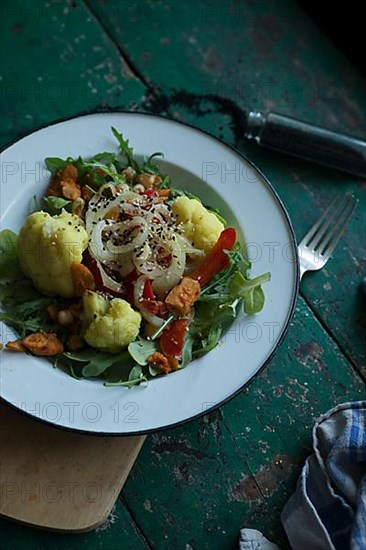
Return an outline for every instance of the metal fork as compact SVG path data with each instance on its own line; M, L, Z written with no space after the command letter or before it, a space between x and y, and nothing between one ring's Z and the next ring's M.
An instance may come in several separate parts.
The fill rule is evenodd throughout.
M350 219L357 205L358 201L353 195L346 195L344 196L336 196L321 217L309 231L302 240L298 246L299 259L300 263L300 280L306 271L320 270L328 261L345 230Z

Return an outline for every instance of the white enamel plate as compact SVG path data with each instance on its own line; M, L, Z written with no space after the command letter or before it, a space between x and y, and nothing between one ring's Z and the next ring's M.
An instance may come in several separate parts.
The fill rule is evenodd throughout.
M270 270L272 277L264 286L266 301L263 311L255 317L240 315L217 348L184 369L131 389L120 387L106 387L99 381L80 381L53 367L48 361L27 355L2 351L0 355L1 375L0 384L1 398L32 416L57 426L90 433L123 435L143 433L179 424L194 418L223 403L242 389L271 357L281 342L291 319L298 290L298 266L295 237L285 209L270 184L252 164L236 151L204 132L165 118L135 113L110 113L84 116L46 127L26 137L5 150L1 158L2 177L1 186L1 229L8 228L18 232L25 219L33 196L42 196L49 177L43 163L44 157L89 157L101 151L116 150L117 146L110 129L113 125L131 142L137 155L148 155L156 151L164 152L163 170L171 176L174 185L198 195L204 202L219 209L230 225L235 226L253 264L252 277ZM2 324L1 333L3 344L14 336L10 329Z

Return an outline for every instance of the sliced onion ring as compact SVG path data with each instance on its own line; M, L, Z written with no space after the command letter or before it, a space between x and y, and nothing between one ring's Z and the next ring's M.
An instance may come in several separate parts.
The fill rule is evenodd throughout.
M144 289L147 278L148 277L142 276L141 276L135 281L134 286L134 302L136 307L140 308L140 301L143 296Z
M107 242L105 246L109 252L116 254L125 254L140 246L145 242L148 237L149 230L149 226L146 220L140 216L135 216L130 220L123 222L115 224L109 226L111 230L117 232L121 231L124 232L129 229L133 229L140 225L137 235L135 235L129 243L119 245L115 245L110 241Z
M165 320L149 312L142 306L141 308L140 306L140 312L143 318L149 323L155 327L159 327L163 325L165 321Z
M166 292L179 283L183 275L186 261L185 253L183 249L180 245L177 240L172 240L172 245L171 252L172 258L170 266L166 269L164 275L158 277L153 281L152 285L154 292L161 296Z
M115 261L118 259L115 253L107 250L103 242L102 237L103 230L108 226L104 219L96 224L93 228L90 238L89 249L91 254L93 258L99 261Z
M147 310L144 306L143 302L140 301L143 295L145 284L148 278L144 276L140 276L134 283L134 302L136 307L140 310L141 314L145 320L151 324L156 327L160 327L164 324L165 320L153 314Z
M106 273L101 263L97 260L96 259L96 263L100 273L102 280L104 286L110 290L116 293L122 294L123 290L123 285L122 283L118 283Z

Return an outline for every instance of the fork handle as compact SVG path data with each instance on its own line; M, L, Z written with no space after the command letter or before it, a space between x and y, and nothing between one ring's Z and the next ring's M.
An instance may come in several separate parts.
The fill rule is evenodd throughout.
M340 134L285 116L274 113L264 114L257 111L248 113L246 137L255 141L262 146L338 169L360 177L366 178L366 141Z

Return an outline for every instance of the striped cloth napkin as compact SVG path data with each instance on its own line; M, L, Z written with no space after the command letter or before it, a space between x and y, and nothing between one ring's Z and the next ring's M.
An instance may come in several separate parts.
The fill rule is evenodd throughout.
M281 516L282 522L291 546L295 550L366 550L366 401L340 404L318 419L313 429L313 439L314 453L307 459L300 476L295 494L287 502ZM250 529L242 529L240 535L240 550L274 550L279 548L265 539L260 532Z

